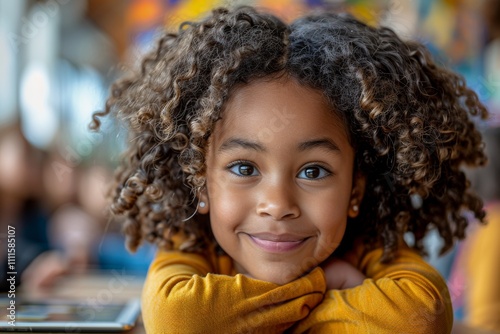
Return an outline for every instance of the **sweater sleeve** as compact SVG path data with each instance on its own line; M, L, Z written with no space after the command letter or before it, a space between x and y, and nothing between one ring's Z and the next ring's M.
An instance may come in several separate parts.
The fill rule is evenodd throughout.
M368 278L359 286L344 290L328 290L322 303L315 308L307 318L297 323L289 332L296 333L450 333L453 323L453 317L451 301L446 284L438 272L429 265L415 252L406 247L399 251L395 260L388 264L383 264L379 262L382 250L378 249L365 254L358 263L358 267Z
M142 302L143 319L147 333L208 333L240 333L280 333L308 315L312 309L320 303L323 298L326 286L323 270L317 268L308 274L290 283L281 286L271 283L253 279L240 274L233 276L212 274L210 263L202 256L177 252L160 252L150 267L143 291Z

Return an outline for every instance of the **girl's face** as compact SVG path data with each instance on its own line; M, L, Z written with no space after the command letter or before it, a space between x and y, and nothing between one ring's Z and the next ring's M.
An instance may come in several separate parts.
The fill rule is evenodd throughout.
M302 86L291 78L271 81L258 80L237 89L226 104L222 119L217 123L209 141L207 156L207 188L199 197L208 205L199 209L200 213L210 213L211 226L216 239L220 245L234 261L237 271L257 279L284 284L307 272L324 260L337 248L344 234L347 217L358 214L352 207L360 204L364 189L364 177L353 178L354 151L349 143L344 126L318 91Z

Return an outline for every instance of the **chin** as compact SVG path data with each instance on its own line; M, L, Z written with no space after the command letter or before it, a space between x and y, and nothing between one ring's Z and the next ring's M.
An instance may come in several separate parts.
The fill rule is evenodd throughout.
M269 281L275 284L280 285L284 285L293 281L299 277L295 277L289 276L291 277L279 277L273 278L270 280Z
M256 279L257 279L277 284L282 285L286 284L302 276L311 269L305 270L297 270L297 268L294 269L295 266L291 265L288 265L284 268L279 268L279 266L275 266L278 267L267 271L260 271L255 273L255 275L248 275Z

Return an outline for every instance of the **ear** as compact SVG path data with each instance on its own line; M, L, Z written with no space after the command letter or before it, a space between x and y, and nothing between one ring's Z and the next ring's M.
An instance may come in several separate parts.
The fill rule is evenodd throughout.
M366 176L360 172L355 172L353 179L353 184L348 211L348 215L350 218L354 218L358 216L361 203L365 192L366 182Z
M199 191L198 196L198 213L203 214L207 214L209 211L209 201L207 189L208 188L204 187Z

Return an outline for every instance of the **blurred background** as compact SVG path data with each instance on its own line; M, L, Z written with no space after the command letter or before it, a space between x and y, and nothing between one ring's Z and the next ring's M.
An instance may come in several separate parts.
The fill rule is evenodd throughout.
M135 254L129 254L125 249L118 222L111 221L106 210L105 192L113 170L119 159L127 135L119 125L105 119L100 133L91 133L88 128L92 112L103 109L110 84L150 48L158 30L163 27L175 29L181 21L196 19L215 6L231 4L250 4L270 9L288 21L314 8L342 8L368 23L390 26L405 38L417 39L429 48L439 63L460 72L493 114L489 121L477 125L484 133L500 127L500 0L240 0L236 1L190 0L0 0L0 256L5 260L7 225L16 226L17 265L23 284L34 288L50 284L57 275L115 268L143 276L154 253L153 247L144 246ZM430 236L428 244L430 250L429 259L451 283L453 303L457 303L457 317L463 317L461 297L466 283L453 269L458 248L438 259L439 240ZM491 179L487 184L499 188L499 179ZM0 274L0 285L4 284L5 269ZM490 154L496 155L500 152L490 150ZM492 148L498 139L492 139Z

